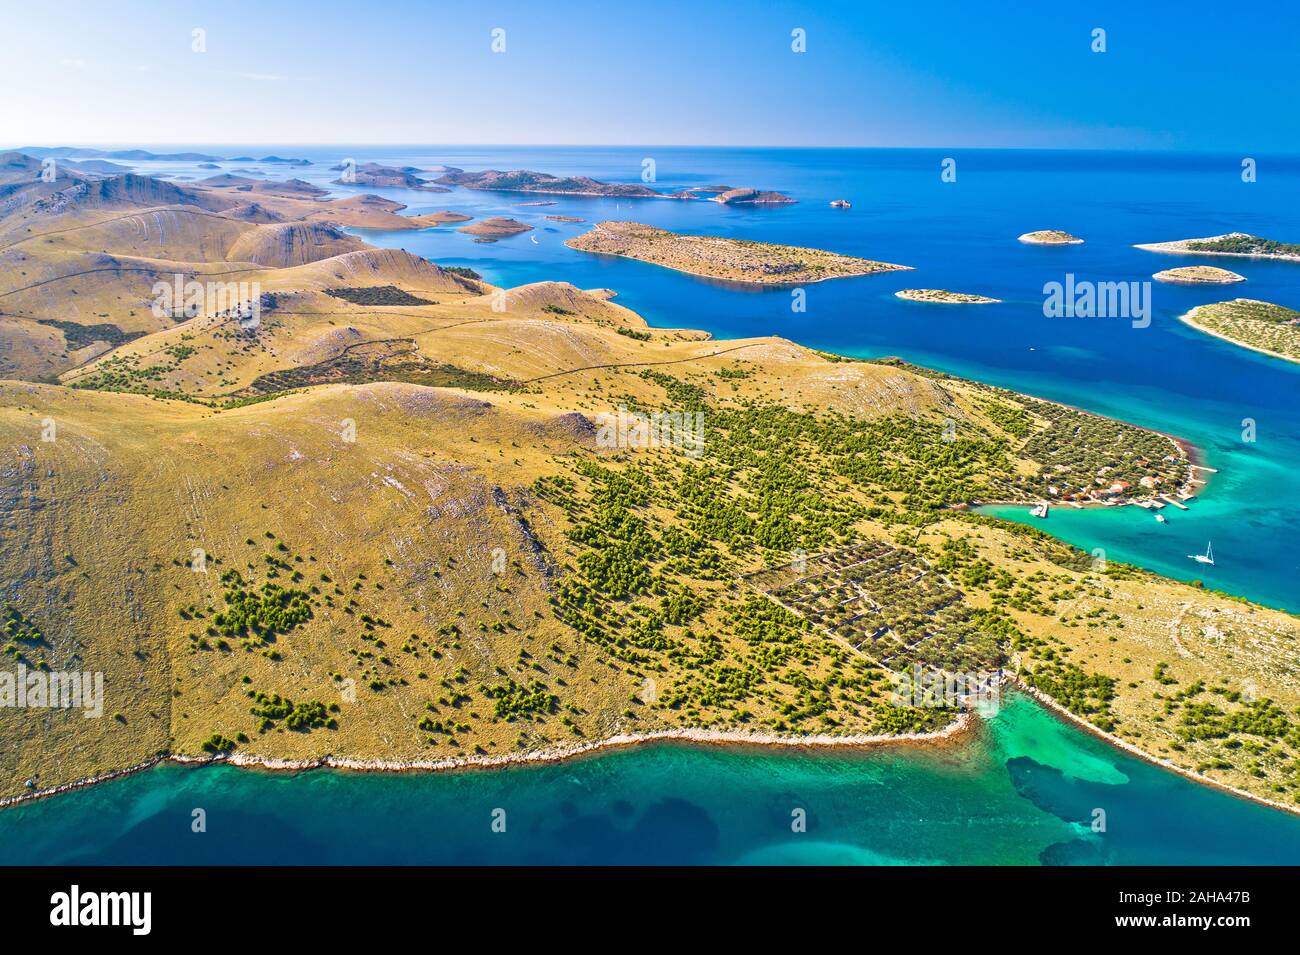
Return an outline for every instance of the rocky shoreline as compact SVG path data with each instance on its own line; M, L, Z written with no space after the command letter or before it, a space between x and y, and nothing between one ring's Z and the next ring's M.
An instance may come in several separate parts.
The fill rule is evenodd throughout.
M1146 762L1177 774L1193 782L1219 790L1234 796L1295 815L1300 815L1300 805L1289 805L1260 796L1178 766L1169 761L1146 752L1133 744L1102 730L1070 711L1050 697L1016 677L1012 681L1017 689L1025 693L1049 711L1093 736Z
M938 289L904 289L895 293L896 298L923 303L942 304L988 304L999 303L1003 300L970 293L961 293Z
M927 746L959 741L976 728L974 714L965 711L947 726L937 732L890 735L853 734L842 736L815 734L804 736L685 728L618 734L602 740L518 754L453 757L437 760L387 761L325 755L304 761L237 753L231 754L197 755L163 752L134 765L50 787L0 798L0 809L118 779L168 762L184 765L203 765L221 763L247 768L294 772L318 769L330 769L361 772L431 772L502 768L510 766L564 761L611 750L663 742L730 747L776 747L798 749L869 749L887 746Z
M1061 230L1041 230L1022 234L1017 240L1025 244L1044 245L1066 245L1083 244L1084 240Z
M484 242L493 242L499 239L512 237L533 230L533 227L511 218L498 216L484 219L474 224L457 228L457 232L475 236L477 241Z
M360 759L327 755L305 761L242 754L192 755L162 752L137 764L52 787L0 798L0 809L27 803L129 776L166 762L194 766L224 763L242 768L295 772L324 769L358 772L436 772L503 768L511 766L567 761L607 751L657 743L683 743L708 746L864 750L890 746L933 746L960 742L975 732L979 724L973 711L963 712L944 729L931 733L832 736L823 734L804 736L697 729L670 729L612 736L603 740L528 753L485 757L466 756L438 760L392 761ZM1257 795L1187 769L1149 753L1123 739L1102 730L1014 675L1004 681L1060 718L1096 738L1135 757L1197 783L1264 806L1300 816L1300 806L1289 805Z
M594 225L590 230L565 242L566 247L590 253L628 258L704 278L757 286L800 286L833 279L854 277L907 269L912 267L852 257L824 250L710 236L682 234L631 221L604 221Z
M1294 363L1300 363L1300 358L1295 355L1279 352L1232 336L1197 322L1197 314L1202 309L1211 308L1215 305L1221 305L1227 303L1210 303L1212 304L1199 306L1179 316L1180 321L1202 333L1209 335L1236 346L1250 350L1259 354Z

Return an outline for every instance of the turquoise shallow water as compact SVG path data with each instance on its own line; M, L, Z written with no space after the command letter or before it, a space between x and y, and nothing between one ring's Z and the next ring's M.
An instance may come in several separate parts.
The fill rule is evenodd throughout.
M1025 697L1014 696L973 742L934 749L889 748L857 753L767 751L656 745L562 763L491 771L390 775L318 771L284 774L230 768L163 766L106 784L0 811L0 863L131 864L177 863L576 864L1227 864L1300 862L1300 818L1212 791L1122 754L1054 718ZM207 832L190 831L195 808L206 810ZM792 811L806 811L807 832L791 832ZM505 810L505 833L491 831L496 809ZM1105 811L1106 832L1092 831L1095 810Z
M406 248L444 264L471 266L499 285L560 278L583 288L609 287L654 325L703 328L723 338L779 334L808 345L864 357L889 355L1150 426L1190 439L1220 472L1190 512L1171 512L1166 526L1139 509L1055 511L1042 528L1090 550L1287 609L1300 610L1300 517L1291 483L1300 466L1300 367L1251 353L1195 332L1176 319L1196 304L1246 295L1300 308L1300 265L1231 259L1248 283L1220 289L1153 285L1150 328L1115 319L1046 319L1042 284L1077 278L1143 282L1156 270L1195 261L1132 249L1134 243L1243 231L1300 242L1300 159L1259 156L1259 182L1240 182L1240 157L1007 151L424 147L214 148L215 153L301 155L318 162L292 174L325 185L338 175L327 167L346 157L398 164L520 168L638 182L643 158L655 158L662 190L720 182L784 190L800 202L780 209L747 210L706 203L559 198L550 206L518 206L541 197L457 191L443 195L367 189L409 204L411 213L453 208L476 216L511 215L537 227L532 234L480 245L450 229L364 235L375 244ZM286 774L169 766L0 813L0 862L298 862L1139 863L1300 863L1300 819L1202 787L1109 748L1020 699L1013 699L977 742L938 750L888 749L867 754L648 747L542 767L443 775ZM788 290L744 290L633 262L574 253L562 241L587 227L545 220L556 213L590 219L633 218L666 228L814 246L914 266L916 270L811 286L805 313L791 312ZM904 287L938 287L993 295L1005 302L968 311L900 302L892 293ZM1020 245L1014 237L1041 228L1064 228L1087 239L1085 245L1051 250ZM142 170L198 178L208 173L187 165L142 164ZM1186 560L1212 540L1219 563L1208 569ZM193 808L208 810L208 833L189 833ZM958 182L941 183L940 161L957 158ZM488 829L494 807L508 811L505 835ZM789 832L794 808L807 809L808 832ZM1106 812L1105 834L1090 829L1096 808ZM1241 440L1246 418L1256 422L1257 441ZM854 202L848 213L828 208L840 196ZM1001 509L1005 517L1032 522L1022 509Z

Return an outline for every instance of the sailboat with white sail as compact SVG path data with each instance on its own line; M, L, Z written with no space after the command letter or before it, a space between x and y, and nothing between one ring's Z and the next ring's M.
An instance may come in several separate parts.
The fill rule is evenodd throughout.
M1189 559L1192 559L1199 563L1211 565L1215 565L1215 561L1212 549L1212 543L1208 543L1206 553L1204 554L1191 554L1187 555Z

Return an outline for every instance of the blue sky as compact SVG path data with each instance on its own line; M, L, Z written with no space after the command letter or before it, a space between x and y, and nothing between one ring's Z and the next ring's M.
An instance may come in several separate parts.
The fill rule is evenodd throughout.
M165 2L68 0L59 4L0 0L0 145L180 143L544 143L845 146L991 146L1224 150L1245 154L1300 151L1300 113L1295 104L1300 7L1290 4L1103 2L1030 3L920 2L725 3L542 0L497 4L410 0ZM1091 52L1093 28L1106 30L1106 53ZM791 51L793 29L806 30L806 53ZM491 52L494 28L505 30L505 53ZM206 52L193 52L193 30L205 30Z

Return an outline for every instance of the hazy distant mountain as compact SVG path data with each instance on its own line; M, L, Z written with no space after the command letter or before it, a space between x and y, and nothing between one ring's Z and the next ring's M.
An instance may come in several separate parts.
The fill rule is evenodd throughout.
M585 176L560 177L530 170L487 170L479 172L448 172L434 181L446 185L455 185L477 190L620 197L625 198L643 198L662 197L661 193L639 184L622 184L602 182Z
M86 179L33 203L33 211L45 215L61 214L71 208L99 208L154 207L162 205L190 205L213 211L230 208L236 203L213 194L186 189L157 178L129 174L108 178Z
M249 163L254 162L295 165L303 166L312 165L310 161L305 159L291 158L285 158L272 155L257 159L247 156L235 157L227 161L236 162L245 162Z
M63 146L61 147L23 147L17 151L39 158L52 157L60 158L73 157L147 161L151 160L160 161L193 162L216 161L222 158L194 152L159 154L140 149L120 150L108 150L78 147Z
M375 163L364 163L355 167L351 178L347 179L341 177L332 181L336 184L402 188L431 192L450 192L447 187L432 184L416 175L423 171L416 166L390 167ZM333 168L339 170L347 168L341 165Z
M65 146L57 147L23 147L15 151L39 158L51 157L62 158L71 157L147 161L193 162L220 162L224 161L273 163L305 166L311 164L309 160L284 158L272 155L258 159L246 156L228 160L223 157L194 152L156 153L141 149L113 150Z
M99 159L91 159L89 160L64 160L64 164L79 172L113 176L131 172L131 167Z
M116 176L131 172L130 167L98 159L76 161L54 157L43 158L56 158L55 171L59 178L79 178L68 174L75 173L93 176ZM29 173L34 177L39 175L44 168L42 158L18 151L0 153L0 170L9 174L23 172Z

